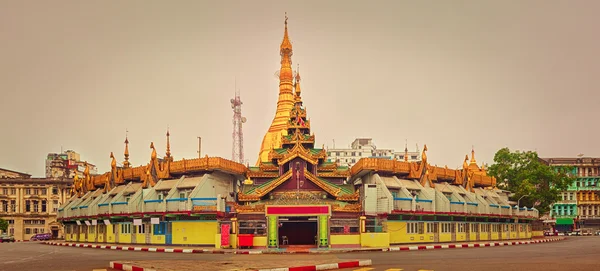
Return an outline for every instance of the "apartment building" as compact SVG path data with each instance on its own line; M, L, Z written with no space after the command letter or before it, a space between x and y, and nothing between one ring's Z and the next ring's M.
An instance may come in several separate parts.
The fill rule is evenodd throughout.
M382 158L395 159L403 161L410 161L408 162L420 161L421 155L417 146L416 151L409 151L406 145L404 151L396 151L393 149L378 149L371 138L356 138L348 148L335 148L327 149L328 158L330 162L337 162L342 166L346 166L351 167L359 160L362 158Z
M59 206L68 200L73 179L65 179L31 178L26 174L20 173L13 177L0 178L0 217L9 223L8 233L14 236L16 240L28 240L34 235L40 233L52 233L55 238L63 237L63 228L56 218ZM9 170L0 169L1 173Z

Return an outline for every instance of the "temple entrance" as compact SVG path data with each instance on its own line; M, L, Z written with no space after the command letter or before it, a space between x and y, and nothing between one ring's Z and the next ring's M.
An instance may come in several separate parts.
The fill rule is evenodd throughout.
M317 232L318 226L316 217L279 217L280 226L278 232L279 246L292 246L296 245L309 246L317 246Z

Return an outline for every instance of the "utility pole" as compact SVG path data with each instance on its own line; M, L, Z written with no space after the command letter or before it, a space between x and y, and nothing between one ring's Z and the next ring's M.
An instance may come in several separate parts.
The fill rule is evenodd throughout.
M200 136L196 137L198 138L198 152L197 150L199 158L201 158L201 138Z

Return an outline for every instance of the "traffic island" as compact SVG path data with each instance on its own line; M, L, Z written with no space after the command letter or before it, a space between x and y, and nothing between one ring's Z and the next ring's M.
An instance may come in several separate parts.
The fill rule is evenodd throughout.
M155 271L185 271L206 270L223 271L227 270L244 271L292 271L325 270L330 270L368 266L372 265L371 259L365 260L356 260L352 261L346 260L298 260L286 261L286 267L282 267L281 264L271 261L117 261L110 262L110 267L117 270ZM172 269L175 265L177 269Z

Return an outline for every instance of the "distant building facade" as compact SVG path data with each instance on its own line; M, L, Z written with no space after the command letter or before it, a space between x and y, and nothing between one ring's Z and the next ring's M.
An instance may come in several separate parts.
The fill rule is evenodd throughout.
M0 178L0 218L9 222L9 226L8 233L14 236L16 240L28 240L34 235L40 233L52 233L54 237L63 237L63 225L56 220L58 207L68 199L73 179L41 178L30 178L29 174L19 173L21 175L14 177ZM2 169L0 172L4 173L5 171L14 172Z
M329 157L330 162L338 162L339 165L351 167L359 160L362 158L381 158L396 159L402 161L415 162L421 160L421 155L418 148L413 152L409 152L406 145L404 151L395 151L392 149L377 149L376 145L373 142L372 138L357 138L352 143L349 148L335 148L327 149L327 153Z
M76 173L79 177L83 177L83 172L85 169L85 162L80 160L80 154L72 150L68 150L62 153L50 153L48 154L45 162L46 166L46 178L74 178ZM97 174L97 168L95 165L88 163L90 171L90 174Z
M15 178L29 178L32 176L29 174L23 173L6 169L0 168L0 179Z
M560 231L567 232L579 228L583 228L600 229L600 185L598 184L600 180L600 158L582 157L574 158L541 158L542 161L553 167L561 167L563 166L574 167L571 173L577 177L575 182L570 185L567 190L561 192L561 199L553 205L550 214L552 218L556 220L556 229Z

